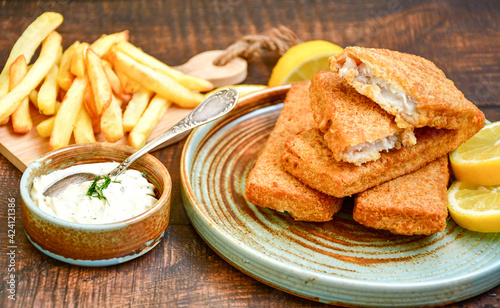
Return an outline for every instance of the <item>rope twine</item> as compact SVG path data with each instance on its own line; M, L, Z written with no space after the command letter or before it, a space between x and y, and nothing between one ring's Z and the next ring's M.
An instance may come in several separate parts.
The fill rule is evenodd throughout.
M214 65L219 66L223 66L235 58L240 57L245 59L248 61L260 56L263 50L267 50L272 52L276 52L281 56L291 47L302 42L293 31L284 26L280 26L277 28L272 28L267 35L260 34L254 35L247 35L228 47L221 55L214 60Z

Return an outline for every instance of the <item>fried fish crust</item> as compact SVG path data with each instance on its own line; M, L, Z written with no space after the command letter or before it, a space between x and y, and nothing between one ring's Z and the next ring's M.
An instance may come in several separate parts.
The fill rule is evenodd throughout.
M426 127L415 129L415 135L418 143L413 146L397 149L382 153L380 159L366 163L360 166L345 162L336 160L325 143L322 133L317 129L311 129L298 134L287 140L281 159L282 164L286 170L307 185L325 193L339 198L350 196L418 169L437 158L445 155L456 148L480 130L485 124L484 114L476 108L475 117L461 129L451 130Z
M324 134L325 141L335 159L345 161L359 165L370 161L377 160L380 156L380 152L399 148L403 145L414 145L416 141L412 131L405 133L404 129L399 128L394 121L394 116L390 115L369 98L360 94L342 78L335 73L327 71L320 71L313 77L309 90L309 96L314 119L318 127Z
M398 126L404 128L413 128L426 126L449 129L459 129L471 121L476 112L474 104L467 100L461 91L457 89L453 82L445 76L444 72L432 62L419 56L385 49L354 47L347 47L343 52L329 59L330 68L342 77L360 93L371 98L390 114L395 116Z
M353 217L355 221L371 228L387 230L395 234L408 235L429 235L445 230L448 213L447 206L447 187L449 180L448 156L446 155L431 162L417 170L367 190L356 195L354 200Z
M253 204L282 212L286 210L295 220L323 222L331 220L334 214L340 210L342 203L342 199L326 195L305 185L284 170L280 162L280 157L287 139L301 131L315 126L311 113L308 96L309 82L294 84L288 92L284 102L284 106L274 128L247 179L245 190L245 198Z

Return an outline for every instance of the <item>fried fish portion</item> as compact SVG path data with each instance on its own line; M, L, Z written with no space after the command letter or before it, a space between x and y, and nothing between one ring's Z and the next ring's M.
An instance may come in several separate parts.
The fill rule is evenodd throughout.
M407 128L429 126L437 128L458 129L469 123L476 113L474 104L467 100L463 94L445 74L434 63L419 56L383 49L356 47L347 47L342 53L330 58L330 68L342 77L360 93L371 98L390 114L395 116L398 127Z
M415 145L381 153L381 157L375 161L368 162L360 166L345 162L336 160L325 143L322 133L317 129L307 130L287 140L281 159L282 164L287 171L309 186L330 195L340 198L352 195L418 169L437 158L445 155L456 148L476 133L484 126L485 120L484 115L477 107L475 117L461 129L454 130L438 129L429 127L415 128L415 135L418 141Z
M448 158L446 154L415 171L389 181L360 193L355 196L353 212L354 220L366 226L378 229L387 230L395 234L408 235L430 235L444 230L446 226L446 220L448 215L447 206L447 187L449 180Z
M417 142L412 131L406 132L397 126L394 120L394 116L390 115L369 98L360 94L344 80L335 73L327 71L319 71L312 80L309 89L310 102L313 116L318 128L324 133L325 143L332 152L332 156L337 160L346 161L357 165L376 160L380 157L380 152L399 148L403 145L413 145Z
M245 198L253 204L279 211L287 211L295 220L312 221L326 221L331 220L334 214L341 209L342 199L326 195L305 185L284 170L280 162L280 157L287 139L301 131L315 126L311 113L308 96L309 82L294 84L288 92L282 110L275 126L247 179L245 190Z

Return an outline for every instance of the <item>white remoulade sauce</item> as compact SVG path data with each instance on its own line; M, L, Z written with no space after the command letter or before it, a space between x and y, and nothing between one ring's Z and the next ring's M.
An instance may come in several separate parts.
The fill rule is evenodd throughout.
M55 217L68 221L86 224L101 224L122 221L134 217L151 208L156 202L153 185L147 181L140 171L129 169L116 177L112 177L108 187L102 190L103 197L91 197L86 194L94 181L89 181L76 185L72 185L55 197L47 197L42 194L46 187L67 174L77 171L94 173L98 175L105 175L116 167L119 163L94 163L74 166L34 178L31 194L33 200L41 210ZM101 180L97 184L102 184Z

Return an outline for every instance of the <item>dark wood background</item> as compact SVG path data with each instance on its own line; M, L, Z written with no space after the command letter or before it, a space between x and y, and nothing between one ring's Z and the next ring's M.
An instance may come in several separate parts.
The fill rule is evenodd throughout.
M28 24L44 11L58 11L64 15L65 21L59 29L65 48L76 40L91 42L103 34L128 29L133 43L170 65L180 65L192 56L205 50L224 49L244 35L264 33L279 25L284 25L292 29L302 40L325 39L343 46L355 45L386 48L417 54L435 62L468 98L477 104L491 121L500 121L500 1L407 1L399 0L377 1L371 0L319 1L226 0L204 1L183 0L167 1L144 1L0 1L0 67L5 63L12 45ZM145 306L238 306L299 307L320 306L318 303L287 294L250 278L228 264L207 246L191 226L182 205L179 182L179 164L183 142L154 153L168 168L174 180L171 220L164 239L160 245L143 257L121 265L104 268L87 268L68 265L43 255L27 241L21 219L19 185L21 174L4 156L0 157L0 276L3 283L0 289L0 303L18 307ZM16 257L16 303L7 299L7 206L8 198L15 198L16 207L16 243L18 247ZM250 62L247 84L265 84L278 57L271 53L264 53L262 57ZM500 286L493 289L469 300L453 304L449 307L500 307Z

